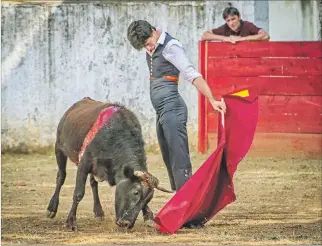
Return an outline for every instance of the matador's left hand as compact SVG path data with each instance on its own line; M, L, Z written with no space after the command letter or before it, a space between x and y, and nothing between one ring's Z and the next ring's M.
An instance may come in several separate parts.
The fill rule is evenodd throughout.
M223 98L221 101L213 100L215 99L211 100L210 101L210 102L215 110L220 112L221 113L226 113L226 105L224 101L223 102Z

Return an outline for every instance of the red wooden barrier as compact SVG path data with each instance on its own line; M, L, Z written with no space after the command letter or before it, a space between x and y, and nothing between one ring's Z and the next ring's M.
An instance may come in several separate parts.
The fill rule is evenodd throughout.
M321 136L322 130L322 43L318 41L300 42L241 42L236 44L199 41L199 69L218 99L224 94L253 85L259 85L259 99L260 111L257 129L257 133L270 134L282 133L287 134L312 134ZM217 132L217 114L203 95L199 93L199 128L198 149L200 153L205 153L215 140L212 135ZM315 149L321 148L321 137L315 143Z

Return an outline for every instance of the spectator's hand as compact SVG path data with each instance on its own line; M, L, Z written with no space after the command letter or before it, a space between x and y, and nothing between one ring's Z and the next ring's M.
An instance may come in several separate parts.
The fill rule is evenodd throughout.
M241 36L237 36L231 35L229 37L231 43L235 44L237 42L241 41Z
M224 42L236 43L231 39L231 36L227 36L224 38Z
M223 102L223 98L221 101L217 101L213 99L214 100L210 100L210 102L215 110L220 112L221 113L226 113L226 105L224 101Z

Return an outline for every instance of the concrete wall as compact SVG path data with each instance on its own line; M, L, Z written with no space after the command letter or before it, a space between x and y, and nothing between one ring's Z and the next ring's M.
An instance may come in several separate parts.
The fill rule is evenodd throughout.
M66 109L76 101L86 96L103 101L120 102L135 112L138 116L143 127L145 140L148 145L156 143L155 124L155 114L149 99L149 75L145 60L144 51L138 52L131 48L126 38L127 27L133 20L144 19L167 31L182 42L192 62L198 67L198 45L202 32L224 23L221 16L224 8L229 5L227 1L156 1L126 2L106 1L99 3L67 3L55 6L45 5L18 5L2 3L2 54L1 112L2 132L2 148L34 149L54 145L57 123ZM268 2L240 1L231 1L240 11L243 19L252 21L273 33L275 39L284 37L284 29L279 29L282 25L273 18L275 12L280 13L276 4L269 2L269 12L267 8ZM189 112L188 128L192 149L197 142L197 115L198 102L197 91L192 85L180 80L179 89L188 106ZM288 36L288 41L297 38L296 34ZM308 13L312 7L308 6L303 15ZM297 33L301 32L307 26L303 25ZM315 38L315 29L309 31ZM283 4L286 6L288 1L277 5ZM311 18L310 14L305 18Z
M269 1L269 28L271 39L271 41L304 41L317 40L321 39L320 32L321 28L319 19L319 15L318 0L293 0L291 1Z
M255 10L255 14L254 12L255 17L254 22L258 27L262 28L267 32L269 32L269 1L267 0L262 0L260 1L255 1L255 7L254 5Z
M180 40L188 51L188 55L195 65L198 66L198 42L203 31L212 28L214 24L222 23L221 14L228 2L198 1L174 2L144 2L139 3L134 2L122 3L108 2L96 4L92 3L72 4L65 4L58 6L32 5L2 5L2 141L2 149L15 147L22 148L35 148L54 144L57 123L66 109L76 101L86 96L105 101L120 102L130 108L138 115L144 130L144 134L147 144L156 143L155 127L155 114L149 99L149 91L148 70L146 65L144 51L140 52L135 51L129 44L126 38L126 31L129 24L134 20L143 18L167 31ZM189 128L190 140L192 145L197 143L197 90L190 84L180 81L180 91L188 105L189 111ZM236 5L247 18L253 20L254 5L253 1L245 2L237 1Z
M322 40L322 0L319 0L318 3L318 7L319 19L319 23L320 27L319 25L320 31L320 40Z

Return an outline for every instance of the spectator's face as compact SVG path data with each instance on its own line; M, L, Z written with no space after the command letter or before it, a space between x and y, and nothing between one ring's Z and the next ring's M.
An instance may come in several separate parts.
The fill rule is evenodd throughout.
M151 37L146 40L145 43L145 48L149 53L150 51L150 53L154 51L156 44L157 40L159 39L160 35L157 31L153 30L152 33Z
M230 29L236 32L239 29L240 25L240 17L236 15L230 15L225 19L227 20L225 20Z

